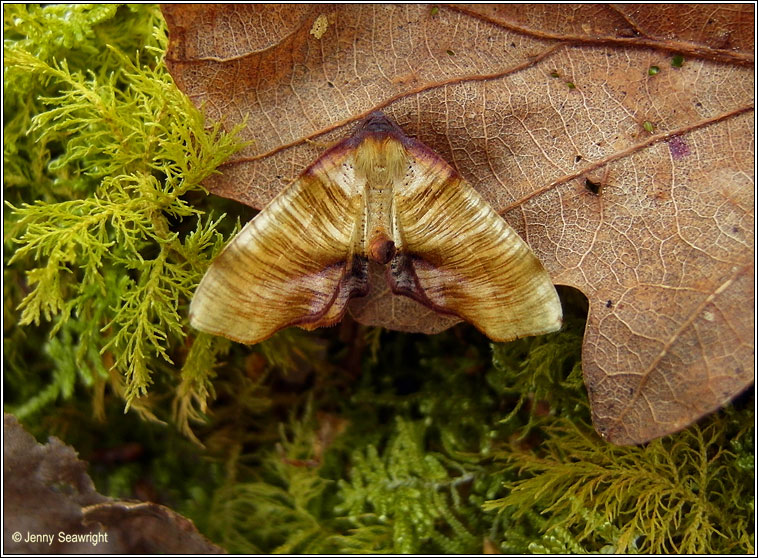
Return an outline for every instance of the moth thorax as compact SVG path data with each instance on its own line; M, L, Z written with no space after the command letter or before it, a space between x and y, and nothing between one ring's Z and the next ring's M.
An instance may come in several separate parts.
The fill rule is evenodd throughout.
M365 176L369 186L382 187L388 187L403 176L407 159L406 151L403 144L390 135L382 137L368 137L357 147L354 157L356 172Z

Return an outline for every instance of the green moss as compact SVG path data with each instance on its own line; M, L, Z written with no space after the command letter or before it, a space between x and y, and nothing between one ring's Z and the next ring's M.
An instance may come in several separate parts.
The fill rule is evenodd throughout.
M202 114L176 89L161 60L166 41L164 24L155 8L146 7L136 15L117 7L59 6L43 8L10 5L5 7L6 31L11 21L16 41L5 41L6 111L10 114L5 159L23 163L10 166L13 203L8 202L6 241L15 251L8 264L6 300L14 300L24 289L19 326L52 322L50 350L69 350L85 383L113 368L125 376L123 394L128 404L146 392L161 362L173 365L172 353L185 339L186 302L212 256L225 240L218 230L219 221L202 217L203 212L187 201L187 194L201 190L200 182L241 146L234 136L224 134L218 124L206 129ZM22 417L57 395L70 396L72 374L56 374L53 383L32 406L28 402L14 410ZM128 32L148 42L140 49L114 46L110 39ZM60 331L74 317L77 321L75 336Z
M557 541L561 541L567 551L590 551L705 554L714 553L753 553L752 499L744 499L751 491L754 476L736 466L740 457L728 446L752 444L753 432L744 419L751 413L747 410L740 416L715 416L702 425L696 425L678 434L654 441L643 447L615 447L603 442L587 424L559 419L545 429L546 437L539 447L526 450L516 447L499 455L521 478L506 483L509 493L506 497L488 502L484 508L507 514L513 520L526 522L528 529L544 533L539 543L549 552L558 552ZM532 517L535 511L544 518L536 526Z
M5 247L4 318L5 403L41 440L53 433L73 445L85 460L100 491L115 497L149 497L191 517L205 534L231 552L345 553L562 552L752 552L753 414L749 397L685 431L639 448L618 448L602 442L592 431L579 360L587 302L574 292L562 292L566 326L562 332L503 345L491 343L464 324L434 337L367 329L350 322L317 331L287 330L252 348L192 331L186 320L189 297L213 256L249 216L236 205L204 194L199 183L240 146L235 136L208 122L174 86L161 61L166 43L164 23L156 6L5 5Z

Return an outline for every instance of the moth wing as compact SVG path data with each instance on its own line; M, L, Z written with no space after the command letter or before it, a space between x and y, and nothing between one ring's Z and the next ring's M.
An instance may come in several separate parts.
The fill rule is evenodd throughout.
M471 323L494 341L506 341L525 336L542 334L558 330L562 323L562 308L554 286L547 272L529 247L471 186L443 161L421 161L412 158L402 188L397 190L395 201L395 219L400 245L387 273L390 286L395 293L409 296L441 312L455 315Z
M336 155L318 160L248 223L214 260L199 285L190 305L190 324L197 329L248 344L260 342L284 327L296 325L310 329L333 324L341 319L351 295L367 292L367 261L354 253L356 228L362 221L360 187L353 176L345 176L352 170Z

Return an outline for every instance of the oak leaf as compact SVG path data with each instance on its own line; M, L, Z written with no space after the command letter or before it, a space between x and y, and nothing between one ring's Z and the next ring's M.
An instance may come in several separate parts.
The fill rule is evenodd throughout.
M174 6L163 7L172 38L166 60L178 86L212 118L232 126L248 115L248 148L231 159L207 185L212 192L261 209L330 144L344 138L365 115L379 109L455 167L530 245L557 284L574 286L587 296L590 306L583 350L583 368L598 433L617 444L639 443L680 429L735 397L753 381L754 255L753 5L426 6L422 5ZM359 322L434 333L452 325L409 300L392 294L375 279L376 289L349 308Z

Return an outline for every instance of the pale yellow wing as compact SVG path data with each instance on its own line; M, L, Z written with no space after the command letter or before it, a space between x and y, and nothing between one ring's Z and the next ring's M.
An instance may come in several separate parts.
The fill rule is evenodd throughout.
M190 323L197 329L248 344L259 342L282 328L294 325L310 328L331 325L341 319L350 296L366 293L368 289L367 261L355 253L356 239L363 222L362 187L353 175L351 165L343 165L345 155L338 152L319 160L278 196L241 231L212 263L197 289L190 306Z
M407 295L440 311L455 315L471 323L494 341L507 341L521 337L557 331L562 325L562 309L556 291L548 274L530 248L506 222L482 199L480 195L440 158L430 152L411 147L408 167L401 186L395 190L394 209L395 236L400 239L388 273L388 280L394 292Z

